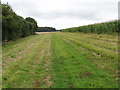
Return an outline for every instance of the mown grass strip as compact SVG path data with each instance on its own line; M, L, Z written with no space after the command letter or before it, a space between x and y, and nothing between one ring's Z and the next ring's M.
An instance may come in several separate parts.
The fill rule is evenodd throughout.
M8 65L6 64L10 64L15 61L22 58L28 54L32 48L36 47L37 46L39 42L37 41L42 40L42 38L46 37L42 35L39 36L37 35L33 37L32 36L28 37L26 37L24 41L24 39L16 40L18 41L14 42L14 44L12 43L11 45L11 42L8 42L7 46L3 46L3 66ZM8 52L6 52L8 48L9 48Z
M81 87L85 88L90 87L88 88L97 87L97 88L108 87L106 88L113 87L111 88L117 87L117 82L113 79L112 75L111 75L104 70L103 70L99 68L93 63L87 59L87 54L86 56L81 54L80 53L80 52L69 44L56 34L55 33L52 37L52 46L53 66L53 70L54 68L56 78L54 82L54 86L52 87L65 88L77 88Z
M79 41L76 39L72 38L69 36L70 37L65 37L65 35L60 36L63 37L64 37L69 40L82 46L83 47L88 49L89 50L93 51L99 55L99 54L104 57L107 57L113 59L118 60L118 54L114 52L110 52L109 50L105 50L104 48L100 48L100 47L89 44L85 42L79 40Z
M80 35L76 34L71 33L73 34L71 34L67 33L69 34L63 33L60 34L64 35L62 34L69 36L67 37L72 37L73 38L87 43L90 44L100 47L106 49L111 50L111 52L114 51L112 52L117 52L118 51L118 47L117 44L114 44L110 42L101 41L99 40L95 40L89 37L90 38L86 37L85 36L85 35L78 34Z
M16 60L14 63L10 63L12 64L8 66L10 67L5 67L4 69L3 76L4 74L3 81L3 87L6 88L28 88L45 87L50 87L52 84L51 76L52 74L51 68L51 64L50 64L46 66L47 62L49 61L51 57L50 52L50 35L44 35L43 38L39 37L39 41L37 38L37 41L40 43L37 43L36 47L32 48L30 51L30 53L21 59L20 60ZM35 42L36 39L34 39Z
M116 60L106 57L100 57L102 56L95 53L96 52L91 51L86 48L81 47L78 43L74 43L73 41L66 39L62 36L59 34L59 36L63 38L66 42L70 44L75 48L78 50L79 50L80 53L88 57L89 60L95 64L100 68L106 70L106 72L108 72L113 76L116 81L118 81L118 60ZM66 37L68 36L66 35L65 35Z

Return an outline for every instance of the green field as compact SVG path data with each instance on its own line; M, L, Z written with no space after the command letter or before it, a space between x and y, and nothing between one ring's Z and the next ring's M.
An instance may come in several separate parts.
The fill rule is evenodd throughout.
M64 32L58 32L56 33L49 33L30 36L6 43L3 47L3 88L117 88L118 86L118 58L117 35L97 34L72 33Z

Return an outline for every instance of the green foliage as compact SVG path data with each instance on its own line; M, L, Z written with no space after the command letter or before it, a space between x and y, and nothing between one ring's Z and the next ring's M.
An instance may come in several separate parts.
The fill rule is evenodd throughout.
M37 32L51 32L56 31L56 29L51 27L39 27L37 30Z
M33 18L27 17L29 18L24 19L29 23L30 34L35 34L35 32L37 29L38 28L37 23Z
M115 32L118 32L118 26L117 28L118 24L118 21L116 20L114 21L107 22L101 23L100 23L89 25L77 27L72 28L64 29L61 31L70 32L78 32L91 33L99 33L97 34L104 33L111 34Z
M30 18L31 17L25 19L20 16L19 16L11 9L10 5L6 4L2 4L2 17L3 15L2 20L2 28L3 26L2 37L3 41L14 40L18 38L27 36L35 34L35 32L38 26L37 27L37 23L34 19Z

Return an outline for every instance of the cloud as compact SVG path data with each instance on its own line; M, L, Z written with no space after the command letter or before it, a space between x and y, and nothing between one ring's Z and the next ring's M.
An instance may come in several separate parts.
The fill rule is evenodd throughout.
M112 20L117 19L118 15L118 11L117 6L118 8L118 1L120 0L4 0L1 2L6 3L4 2L9 2L9 3L17 14L23 16L24 18L28 17L32 17L35 18L38 23L39 26L51 26L60 29L62 28L78 26L90 24L100 22Z

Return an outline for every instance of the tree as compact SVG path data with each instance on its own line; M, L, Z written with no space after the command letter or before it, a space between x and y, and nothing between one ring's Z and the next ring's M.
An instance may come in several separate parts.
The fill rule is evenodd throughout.
M29 17L25 19L18 15L11 9L10 5L6 4L2 4L2 16L3 14L2 21L2 26L3 28L2 33L2 37L3 41L14 40L18 38L27 36L35 34L35 30L36 32L38 25L37 27L37 22L32 18Z

